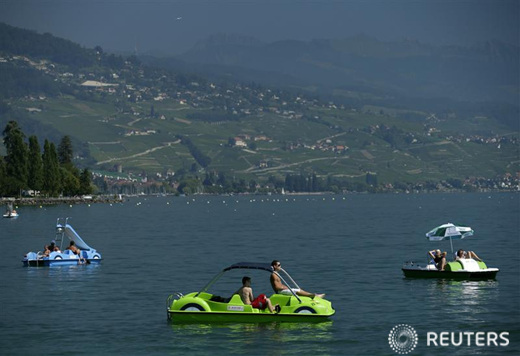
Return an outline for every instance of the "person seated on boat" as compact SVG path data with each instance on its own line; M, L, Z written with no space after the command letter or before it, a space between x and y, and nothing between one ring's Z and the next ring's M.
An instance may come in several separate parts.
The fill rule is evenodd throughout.
M254 308L263 310L267 307L272 314L275 310L279 313L279 308L278 303L274 308L269 298L267 298L265 294L261 294L255 298L253 298L253 292L251 286L251 278L245 275L242 279L242 287L233 294L238 294L241 298L242 302L247 305L251 305Z
M55 244L55 240L52 240L50 245L49 246L49 250L52 252L61 252L59 247Z
M50 252L51 254L51 249L50 251L49 245L45 245L44 248L44 250L43 255L45 256L49 256Z
M441 252L438 248L437 250L429 251L428 254L433 260L438 270L443 271L445 267L446 263L446 257L447 253L445 252Z
M456 256L456 260L461 259L474 259L478 261L482 261L476 254L475 252L471 251L465 251L461 249L460 248L457 252Z
M293 291L297 295L311 297L311 298L318 297L322 298L326 295L324 294L311 293L301 289L295 288L290 288L282 283L280 278L277 272L281 270L281 264L278 260L273 260L271 264L273 271L270 277L270 282L273 289L275 293L287 295L293 295Z

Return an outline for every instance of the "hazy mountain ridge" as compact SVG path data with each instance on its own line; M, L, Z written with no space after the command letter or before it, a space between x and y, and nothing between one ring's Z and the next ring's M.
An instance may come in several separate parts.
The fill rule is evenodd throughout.
M186 62L244 68L268 72L280 73L300 80L308 84L326 88L333 88L344 85L360 84L400 95L423 97L436 96L471 101L498 101L518 104L519 47L496 41L490 41L476 44L470 47L454 46L434 46L411 40L396 42L383 42L371 37L361 35L344 39L318 39L310 41L287 40L264 44L247 38L239 42L236 36L212 38L199 42L193 49L178 57ZM258 76L257 81L263 82L262 76Z

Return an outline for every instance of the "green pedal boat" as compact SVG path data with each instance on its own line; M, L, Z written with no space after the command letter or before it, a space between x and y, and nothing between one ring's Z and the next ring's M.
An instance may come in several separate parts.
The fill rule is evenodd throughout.
M479 259L476 260L473 252L466 256L466 251L458 250L462 252L461 256L457 256L455 261L449 261L446 252L443 256L445 265L443 270L438 269L443 267L441 262L435 262L432 258L434 257L431 250L426 266L422 266L414 262L407 262L403 265L402 270L406 278L434 278L464 280L480 280L495 279L499 269L488 267L484 262ZM452 240L461 240L473 236L474 230L469 227L455 225L451 223L446 223L435 228L427 233L426 238L430 241L438 242L450 240L451 254L454 255L453 244Z
M241 262L225 268L220 272L200 291L187 294L175 293L167 297L167 310L168 320L175 322L226 322L236 323L241 322L250 323L273 322L318 322L328 320L335 312L330 301L317 297L312 298L298 295L292 291L292 295L276 294L269 296L272 305L280 305L279 311L271 313L267 308L262 310L243 303L239 295L235 294L230 298L223 298L207 292L210 287L226 272L238 269L247 269L260 270L277 274L285 285L294 288L300 288L285 270L279 269L284 275L274 271L270 264ZM293 283L288 284L287 280Z
M438 278L460 280L482 280L495 279L499 269L497 268L488 268L484 262L471 259L460 259L460 260L447 263L445 269L440 272L434 264L429 264L423 267L412 262L408 262L403 266L402 270L406 278Z

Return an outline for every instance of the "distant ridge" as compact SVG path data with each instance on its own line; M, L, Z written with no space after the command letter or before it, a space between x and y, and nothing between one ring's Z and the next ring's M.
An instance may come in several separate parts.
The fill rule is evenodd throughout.
M58 63L73 63L78 66L87 66L93 64L95 59L92 50L88 50L73 42L68 40L56 37L48 33L40 34L35 31L17 28L0 22L0 52L5 52L15 54L32 56L38 58L46 58Z
M264 43L254 39L237 35L230 36L221 34L199 42L194 48L177 57L189 63L219 66L221 71L233 72L237 68L252 70L261 73L268 72L277 73L301 82L330 90L347 85L361 85L376 92L384 91L389 95L395 95L417 97L443 97L457 100L478 102L497 101L518 104L518 87L519 79L520 47L498 41L490 41L479 43L469 47L457 46L435 46L421 43L414 40L406 40L395 42L384 42L369 36L362 35L341 39L317 39L309 41L288 40ZM252 74L250 78L261 83L266 81L261 74L256 77Z
M200 48L205 48L211 46L231 45L236 46L251 46L251 47L264 45L263 42L254 37L237 34L218 33L218 34L213 35L199 41L194 45L193 49Z

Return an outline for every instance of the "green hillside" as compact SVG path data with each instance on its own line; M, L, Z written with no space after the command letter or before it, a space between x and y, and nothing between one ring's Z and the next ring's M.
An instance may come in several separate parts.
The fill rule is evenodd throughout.
M168 178L170 182L194 178L202 181L210 174L224 174L229 180L261 183L283 181L289 175L314 176L326 182L349 188L349 184L361 184L380 189L409 185L433 187L442 180L445 187L456 186L475 178L494 179L515 176L519 171L518 132L500 124L500 118L478 115L477 109L465 115L448 111L431 112L413 109L368 105L351 107L309 96L299 92L241 83L212 80L200 75L142 66L135 58L122 58L96 50L74 48L75 54L85 51L87 59L96 58L95 62L73 60L56 62L42 53L37 54L9 46L0 46L0 75L16 68L26 85L14 91L3 90L0 108L0 124L3 128L9 120L16 120L27 135L37 134L41 140L69 134L75 146L77 164L89 166L92 171L121 171L160 180ZM31 77L53 82L52 90L47 91L44 85L31 86Z

